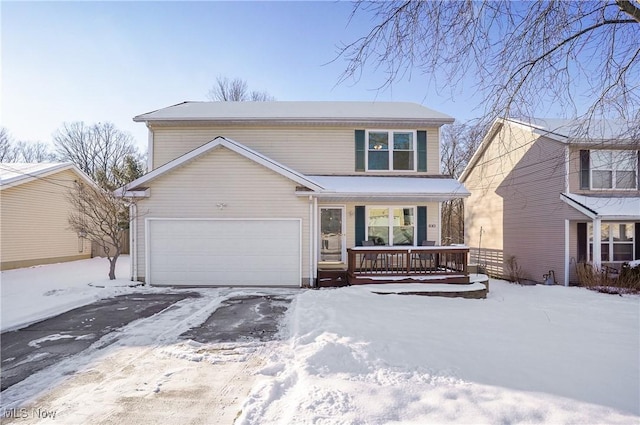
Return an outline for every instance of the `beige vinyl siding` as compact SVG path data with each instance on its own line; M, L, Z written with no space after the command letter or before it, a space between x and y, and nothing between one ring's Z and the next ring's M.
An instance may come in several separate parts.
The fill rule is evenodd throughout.
M159 127L153 127L153 165L154 169L220 136L226 137L253 149L266 156L304 174L353 174L355 170L355 128L343 127L240 127L236 126L200 127ZM428 172L419 174L439 174L439 128L427 128L427 160Z
M1 238L0 256L3 270L20 267L86 258L90 258L91 246L90 241L82 240L82 251L79 250L78 234L68 229L68 215L72 207L65 197L68 191L79 177L72 170L66 170L48 176L5 189L0 192L0 232Z
M502 275L509 276L506 263L510 257L514 257L521 269L521 278L538 282L543 282L543 275L553 270L559 283L563 283L564 269L565 224L564 219L576 214L561 200L560 195L565 189L564 145L560 143L543 137L539 138L527 130L517 126L507 125L497 135L466 180L465 185L472 194L466 201L466 242L474 248L480 239L480 226L482 226L482 247L491 250L502 250L505 265Z
M263 219L268 218L297 218L302 220L302 272L303 280L309 278L309 199L295 196L296 183L252 161L225 148L218 148L158 178L150 183L150 197L140 201L137 206L138 211L137 226L137 277L143 281L145 273L145 218L230 218L234 219L243 218ZM216 204L226 204L221 210Z

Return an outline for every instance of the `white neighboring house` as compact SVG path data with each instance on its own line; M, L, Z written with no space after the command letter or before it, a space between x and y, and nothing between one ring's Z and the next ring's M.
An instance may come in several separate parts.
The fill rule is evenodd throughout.
M93 184L90 178L72 163L0 163L0 269L5 270L24 267L90 258L91 254L91 243L69 228L68 220L69 214L75 207L67 198L68 192L78 180Z
M129 195L138 197L131 235L132 278L156 285L267 285L290 286L313 285L322 270L348 271L348 249L362 245L365 240L400 249L419 246L425 239L440 244L440 202L469 195L459 182L440 174L439 130L441 125L453 122L453 118L417 104L396 102L186 102L135 117L134 121L145 123L149 130L149 173L125 187Z
M498 119L492 125L459 180L469 189L471 195L465 202L465 231L467 244L482 249L471 248L472 261L484 264L492 275L510 277L509 259L514 257L524 279L536 282L555 282L566 285L577 282L576 264L588 262L600 267L620 268L623 263L640 259L640 163L639 140L621 135L622 124L606 121L592 122L586 132L575 120L539 119L529 123L508 119Z

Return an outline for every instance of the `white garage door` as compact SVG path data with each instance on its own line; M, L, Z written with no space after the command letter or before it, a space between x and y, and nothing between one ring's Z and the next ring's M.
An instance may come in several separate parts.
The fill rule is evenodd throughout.
M299 219L273 220L221 220L147 219L147 275L151 285L176 285L271 286L300 286L301 278L301 223Z

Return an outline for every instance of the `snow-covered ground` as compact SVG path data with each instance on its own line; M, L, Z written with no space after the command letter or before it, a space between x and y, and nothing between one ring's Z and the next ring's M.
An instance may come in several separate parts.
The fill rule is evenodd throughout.
M21 327L38 320L55 315L106 297L131 292L130 286L136 283L126 279L129 274L129 256L125 255L119 258L116 264L116 280L112 281L108 280L109 263L106 258L98 258L5 271L0 272L0 330L4 331Z
M202 298L185 300L155 316L133 322L79 354L8 389L2 395L3 408L26 409L28 417L15 423L51 423L51 419L36 418L37 409L54 412L59 423L202 423L281 424L480 423L613 423L640 424L640 297L602 294L579 288L539 286L521 287L492 279L487 300L373 294L371 286L299 291L285 318L282 341L265 343L203 344L176 338L184 331L203 322L226 298L259 291L244 289L201 289ZM56 298L75 291L60 285L55 293L41 297ZM56 279L53 272L39 273L39 279ZM5 290L3 273L2 291L4 320ZM101 295L89 292L85 300ZM59 268L79 269L70 264Z

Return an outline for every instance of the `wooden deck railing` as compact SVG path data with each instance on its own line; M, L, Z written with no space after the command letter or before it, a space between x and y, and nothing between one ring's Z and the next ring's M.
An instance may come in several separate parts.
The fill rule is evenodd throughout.
M465 246L412 246L402 247L375 246L371 247L356 247L348 249L348 273L351 278L360 278L405 277L409 279L414 278L458 276L468 277L467 267L469 248Z

